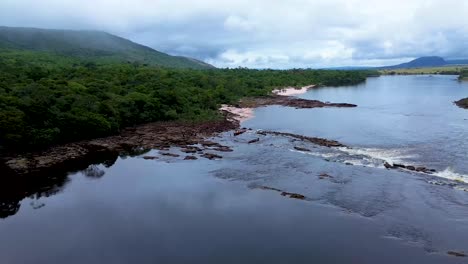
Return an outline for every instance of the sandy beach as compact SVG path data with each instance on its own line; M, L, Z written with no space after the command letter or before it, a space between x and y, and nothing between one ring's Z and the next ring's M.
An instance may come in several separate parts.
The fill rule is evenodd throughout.
M233 119L239 122L242 122L250 119L254 117L254 112L253 108L241 107L237 107L229 105L222 105L220 109L222 111L226 111L234 115ZM271 92L275 95L286 96L292 96L305 93L310 89L316 86L317 85L309 85L300 88L294 87L285 87L280 89L276 89Z
M310 85L299 88L293 87L286 87L281 89L277 89L273 90L273 93L277 95L286 96L292 96L306 93L309 89L313 88L317 85Z
M220 109L222 111L226 111L232 114L233 114L233 119L239 121L237 122L242 122L252 118L254 117L254 112L253 108L241 108L233 106L227 105L222 105Z

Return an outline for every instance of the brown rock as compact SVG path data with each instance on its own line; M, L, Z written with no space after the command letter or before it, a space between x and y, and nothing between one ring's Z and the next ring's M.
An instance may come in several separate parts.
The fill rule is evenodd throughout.
M282 192L282 190L276 188L265 186L260 186L256 188L259 188L257 189L270 190L280 192Z
M223 152L231 152L233 151L230 147L226 146L219 146L221 147L213 148L213 150Z
M299 194L295 193L283 192L280 194L283 196L289 196L289 198L291 198L303 200L306 198L304 195Z
M385 168L390 169L394 168L394 166L393 166L387 162L385 162L384 165Z
M200 144L206 147L217 147L222 146L219 143L211 141L201 141Z
M183 159L186 160L196 160L199 159L195 156L187 156Z
M319 179L332 178L334 177L330 175L329 175L326 173L322 173L319 175Z
M465 257L467 256L466 253L462 252L452 251L448 251L447 254L452 256L459 257Z
M258 187L253 187L255 188L265 190L269 190L273 191L280 192L282 196L288 196L286 197L297 199L304 200L307 198L303 195L295 193L291 193L275 188L264 186L260 186Z
M310 149L305 148L296 146L295 145L294 149L300 151L310 152Z
M155 156L154 156L143 156L143 159L148 160L154 160L159 158Z
M424 167L418 167L417 166L416 171L421 172L425 172L427 169Z
M175 157L179 157L180 155L172 153L168 153L162 152L164 153L160 153L161 155L166 156Z
M248 141L248 145L249 144L255 143L260 141L259 140L261 139L258 138Z
M309 108L332 107L355 107L358 105L343 103L326 103L316 100L308 100L290 96L270 95L271 96L256 97L246 98L242 100L239 104L240 107L258 107L270 105L278 105L299 108Z
M406 169L414 171L417 169L413 166L406 166Z
M202 155L201 156L203 157L211 160L216 159L220 159L223 157L221 156L216 154L210 153L206 153Z
M244 128L236 130L235 130L233 134L235 136L241 135L242 134L246 132L247 130Z
M289 133L284 132L268 131L262 131L262 133L266 135L267 134L278 136L284 136L308 142L318 145L328 147L347 147L344 145L337 141L325 139L323 138L311 137L300 135Z
M185 153L195 153L201 149L197 147L185 147L187 148L182 148L181 151Z

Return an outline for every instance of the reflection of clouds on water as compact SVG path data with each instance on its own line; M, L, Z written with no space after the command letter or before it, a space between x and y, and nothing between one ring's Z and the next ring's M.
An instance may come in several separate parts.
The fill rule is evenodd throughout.
M96 165L91 165L86 169L81 172L86 176L92 178L100 178L105 175L105 171L101 169Z

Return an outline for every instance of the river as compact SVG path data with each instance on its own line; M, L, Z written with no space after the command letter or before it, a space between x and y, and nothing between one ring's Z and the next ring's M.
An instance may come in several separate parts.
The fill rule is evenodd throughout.
M56 176L26 184L30 189L37 185L36 195L18 200L0 200L3 210L10 209L0 220L0 263L10 263L281 263L466 263L467 259L448 255L447 251L468 252L468 192L464 191L468 177L468 111L455 106L452 102L468 96L468 83L457 82L456 76L385 76L370 79L358 86L314 88L299 96L307 99L358 104L357 108L330 108L298 109L274 106L255 109L255 117L241 124L252 129L239 137L228 131L213 140L234 148L233 152L222 153L223 158L218 160L185 160L181 157L161 157L157 160L146 160L140 155L119 158L106 164L94 165L85 171ZM272 130L337 140L349 147L327 148L281 136L256 134L257 130ZM432 168L438 171L431 175L397 169L388 170L382 165L385 161ZM291 199L274 189L303 195L305 200ZM144 155L159 155L155 149ZM304 148L311 151L298 151L294 147ZM257 138L258 142L250 144L246 142ZM180 153L175 147L171 152Z

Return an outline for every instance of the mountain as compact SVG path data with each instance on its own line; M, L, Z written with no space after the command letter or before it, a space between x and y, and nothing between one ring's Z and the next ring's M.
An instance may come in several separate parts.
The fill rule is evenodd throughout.
M413 60L409 62L396 65L390 66L379 67L379 69L393 69L412 68L433 67L437 67L447 65L447 61L441 57L435 56L429 56L425 57L421 57Z
M137 62L150 65L167 67L182 68L190 68L203 69L214 68L213 66L198 60L190 58L177 56L172 56L133 42L127 39L116 36L105 32L95 31L60 30L29 28L5 27L0 26L0 48L8 49L34 51L48 52L56 54L86 59L90 59L125 62Z

